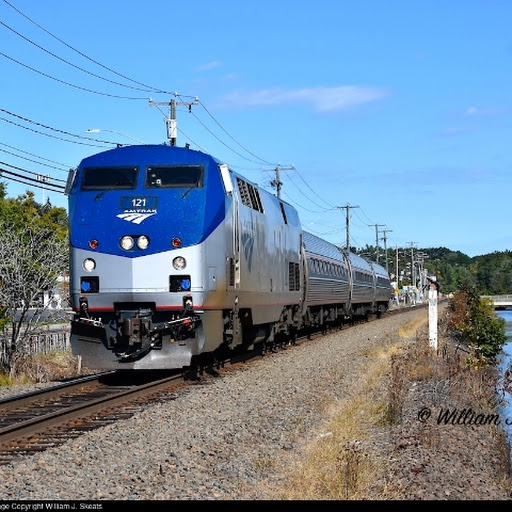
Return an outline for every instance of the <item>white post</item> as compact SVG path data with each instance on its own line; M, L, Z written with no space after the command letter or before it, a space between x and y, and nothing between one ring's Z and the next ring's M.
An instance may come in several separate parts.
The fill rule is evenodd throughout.
M430 347L437 351L438 342L437 335L437 325L438 321L437 306L437 289L434 284L430 286L429 293L429 341Z

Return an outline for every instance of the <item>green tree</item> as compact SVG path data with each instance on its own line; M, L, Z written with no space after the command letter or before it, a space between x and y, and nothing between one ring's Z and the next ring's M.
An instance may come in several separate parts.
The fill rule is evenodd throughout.
M34 201L34 193L28 192L16 199L8 198L0 194L0 368L13 374L16 372L16 364L19 358L30 354L29 339L37 327L37 319L47 306L39 300L42 292L54 290L60 275L66 272L68 265L68 254L66 212L63 208L54 208L49 203L42 205Z

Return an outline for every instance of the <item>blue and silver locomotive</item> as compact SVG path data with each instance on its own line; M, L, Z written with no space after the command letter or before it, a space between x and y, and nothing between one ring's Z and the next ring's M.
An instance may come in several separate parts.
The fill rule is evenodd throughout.
M75 313L70 330L73 354L81 355L86 366L97 369L167 369L188 367L233 350L271 341L293 339L302 328L385 312L390 296L389 278L383 269L303 231L296 210L285 202L250 182L208 154L171 145L142 145L120 147L85 158L68 179L70 235L70 292Z

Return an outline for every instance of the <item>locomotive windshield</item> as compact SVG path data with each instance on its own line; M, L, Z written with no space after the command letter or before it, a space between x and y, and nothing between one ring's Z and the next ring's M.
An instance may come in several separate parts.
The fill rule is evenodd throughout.
M204 166L198 165L178 165L174 166L156 166L148 167L146 173L146 179L145 184L146 188L192 188L196 187L199 188L203 186L204 174Z
M138 168L134 167L97 167L93 168L84 168L82 184L82 190L102 190L125 189L135 189L137 182Z

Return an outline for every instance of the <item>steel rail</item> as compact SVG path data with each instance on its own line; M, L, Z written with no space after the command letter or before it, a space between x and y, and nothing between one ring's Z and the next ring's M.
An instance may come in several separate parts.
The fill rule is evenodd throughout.
M114 374L115 370L105 372L92 374L72 379L72 380L43 388L30 391L19 394L11 395L7 397L0 398L0 411L3 412L27 405L35 401L39 398L43 398L53 393L56 396L82 386L87 383L90 383L103 377Z
M0 445L4 446L10 442L15 440L19 440L42 433L58 425L63 425L70 421L90 417L94 414L107 411L107 410L120 405L128 403L143 396L147 396L149 392L158 392L169 386L173 381L181 379L181 375L175 375L153 382L147 383L130 389L116 392L78 404L74 404L41 416L18 422L0 429Z

